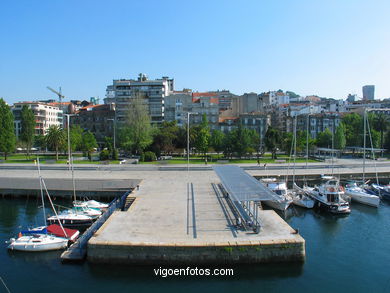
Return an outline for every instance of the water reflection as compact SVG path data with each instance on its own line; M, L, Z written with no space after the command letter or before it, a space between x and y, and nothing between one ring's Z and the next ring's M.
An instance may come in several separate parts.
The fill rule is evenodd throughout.
M12 231L14 227L18 225L18 218L20 214L24 214L19 211L19 205L15 204L16 203L12 200L3 198L0 201L0 225L2 229L2 231L6 232L10 232Z

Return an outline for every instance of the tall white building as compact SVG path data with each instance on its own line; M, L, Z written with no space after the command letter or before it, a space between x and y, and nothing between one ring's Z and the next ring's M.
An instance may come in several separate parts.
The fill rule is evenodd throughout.
M45 135L50 126L55 125L62 127L63 117L63 111L58 108L59 107L52 106L46 103L38 102L19 102L12 105L12 110L14 117L15 134L19 138L21 131L21 113L23 105L27 105L34 113L36 123L35 132L36 135Z
M375 86L373 85L366 85L362 87L363 95L363 100L374 100L375 98Z
M174 91L174 80L167 77L162 77L161 79L149 80L146 75L141 73L137 79L138 80L130 79L125 79L113 80L113 84L108 86L106 90L106 97L104 100L105 104L115 103L116 107L116 118L118 122L124 121L125 120L128 107L131 103L132 99L138 95L144 98L147 104L152 123L161 123L164 119L164 98Z

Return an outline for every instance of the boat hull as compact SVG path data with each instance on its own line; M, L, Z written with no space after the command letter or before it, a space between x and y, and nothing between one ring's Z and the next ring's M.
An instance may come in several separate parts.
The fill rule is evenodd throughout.
M315 204L314 200L306 200L294 199L293 202L293 204L298 206L301 207L309 209L313 208Z
M362 204L368 205L374 207L378 207L380 203L380 199L378 196L365 193L355 192L346 190L345 194L350 197L352 201L358 202Z
M63 227L70 228L79 228L88 227L92 225L94 221L95 220L78 220L64 219L60 219L60 221ZM56 219L48 219L47 221L49 225L54 224L59 224L59 221Z
M38 240L31 236L23 236L13 241L12 240L7 249L19 251L33 252L59 250L67 248L68 243L68 239L62 238L50 237L46 238L42 238L43 241L39 242L35 242L34 240Z
M284 211L288 208L292 201L287 200L285 201L274 201L266 200L268 201L263 201L264 204L274 209L281 210L279 211Z

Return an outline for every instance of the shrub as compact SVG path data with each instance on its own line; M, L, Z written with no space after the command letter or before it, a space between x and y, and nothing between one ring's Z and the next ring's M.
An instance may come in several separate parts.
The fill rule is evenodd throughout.
M157 159L155 153L149 151L144 153L143 153L141 157L141 161L142 160L146 162L156 161Z
M109 160L110 156L110 151L106 149L105 149L101 151L99 157L101 161Z
M112 159L114 160L118 160L118 156L119 158L118 154L118 150L117 149L113 149L112 152Z

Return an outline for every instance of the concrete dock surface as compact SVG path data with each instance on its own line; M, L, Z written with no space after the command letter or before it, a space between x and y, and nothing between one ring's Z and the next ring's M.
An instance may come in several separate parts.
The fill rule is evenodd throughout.
M162 262L167 263L194 262L249 262L303 260L305 255L304 239L298 234L272 210L260 211L261 232L257 234L251 231L238 230L234 227L235 220L223 196L215 191L215 184L219 184L219 179L213 171L207 171L199 172L151 172L144 174L139 190L134 190L132 195L137 198L128 211L123 212L119 211L115 212L90 240L88 246L88 260L95 262L146 263Z

